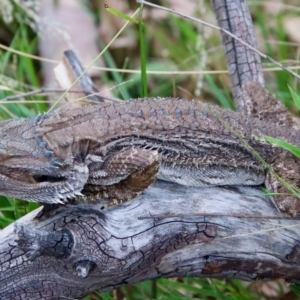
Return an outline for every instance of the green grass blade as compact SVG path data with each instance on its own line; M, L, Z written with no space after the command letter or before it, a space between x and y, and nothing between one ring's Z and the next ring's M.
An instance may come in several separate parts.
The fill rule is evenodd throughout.
M139 20L137 20L126 15L114 8L110 7L106 4L105 3L105 7L107 11L113 14L126 20L127 21L137 24L139 24Z
M139 16L140 20L138 24L139 24L139 30L140 50L141 70L142 91L142 96L144 97L148 96L147 84L147 80L146 65L147 64L146 59L146 50L145 43L146 45L145 32L145 27L142 21L141 22L142 16L142 10L143 6L142 5L139 12Z
M298 110L300 111L300 98L296 92L288 85L289 90L295 104Z
M286 142L279 139L274 138L269 136L264 136L264 138L268 143L273 144L290 152L297 157L300 158L300 148L297 147L291 144Z
M230 109L234 109L233 105L230 102L228 98L224 96L224 92L220 89L214 81L211 75L206 75L204 76L207 81L211 87L212 89L213 94L215 95L218 101L222 107Z

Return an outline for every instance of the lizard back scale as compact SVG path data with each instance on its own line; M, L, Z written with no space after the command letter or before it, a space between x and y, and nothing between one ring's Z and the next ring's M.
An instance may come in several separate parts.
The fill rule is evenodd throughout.
M154 182L158 178L190 186L253 185L265 184L272 192L285 193L274 197L274 202L281 211L294 215L300 211L299 199L292 195L287 195L287 188L272 175L253 153L253 149L271 166L278 175L291 184L299 187L299 160L283 149L265 143L262 135L267 135L300 145L296 130L285 124L277 125L271 120L252 119L239 113L191 100L168 98L156 98L154 99L138 99L120 103L108 103L77 108L64 107L49 114L30 119L14 119L0 122L0 193L30 201L46 203L62 203L68 199L87 200L104 197L112 200L114 204L133 198Z

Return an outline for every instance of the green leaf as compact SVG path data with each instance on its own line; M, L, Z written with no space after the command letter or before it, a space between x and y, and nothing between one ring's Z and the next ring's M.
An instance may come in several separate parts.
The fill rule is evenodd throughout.
M300 112L300 98L296 92L288 85L289 90L296 106Z
M139 24L139 20L137 20L126 15L114 8L112 8L107 5L105 5L106 10L111 13L126 20L127 21L132 22L138 24Z
M275 144L277 146L286 150L290 152L297 157L300 158L300 148L299 148L292 144L286 142L279 139L274 138L269 136L264 136L265 141L266 141L271 144Z

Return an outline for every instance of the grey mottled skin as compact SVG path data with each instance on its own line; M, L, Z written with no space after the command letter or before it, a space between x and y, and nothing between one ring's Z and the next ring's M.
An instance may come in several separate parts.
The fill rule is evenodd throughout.
M286 194L274 197L274 202L281 211L295 216L300 210L299 200L289 192L284 185L277 180L253 154L252 148L285 180L299 188L300 161L284 150L265 143L262 137L266 135L282 139L299 146L299 136L296 128L292 128L287 115L283 114L285 119L277 125L271 117L266 119L258 115L254 118L214 106L187 100L168 98L156 99L133 100L122 103L109 103L98 105L90 105L83 108L63 108L46 115L30 119L16 119L0 122L0 193L30 201L46 203L61 203L69 199L88 200L98 197L107 197L115 204L133 198L150 185L157 178L189 186L254 185L264 184L273 191ZM251 84L245 88L245 99L257 96L251 94L252 88ZM262 95L263 101L270 96L263 88L258 88L258 96Z

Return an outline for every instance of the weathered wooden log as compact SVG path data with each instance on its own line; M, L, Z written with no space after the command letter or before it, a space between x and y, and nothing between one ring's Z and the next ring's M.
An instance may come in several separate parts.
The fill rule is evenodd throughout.
M65 299L81 297L94 290L109 290L124 284L162 277L187 276L220 277L238 278L247 280L283 278L290 282L300 283L299 250L300 233L298 220L283 217L276 209L270 199L254 188L205 188L188 188L174 184L160 181L133 200L107 210L101 210L102 203L92 204L68 205L36 219L39 210L28 215L0 232L0 299Z

